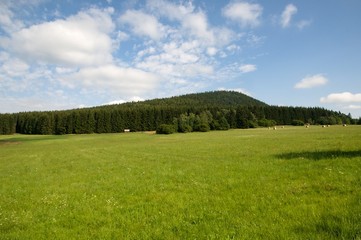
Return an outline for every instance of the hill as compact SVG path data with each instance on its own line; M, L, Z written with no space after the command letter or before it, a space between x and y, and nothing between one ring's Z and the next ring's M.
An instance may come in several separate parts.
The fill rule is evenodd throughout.
M62 111L34 112L27 112L12 114L0 114L0 134L11 134L15 133L28 134L77 134L100 133L111 133L122 132L126 129L133 131L150 131L159 130L161 126L165 132L186 132L195 131L226 130L230 128L252 128L260 126L287 125L319 124L323 125L349 123L352 119L347 115L321 108L289 107L270 106L265 103L238 92L227 91L204 92L167 98L128 103Z
M185 107L193 106L214 107L227 108L231 107L246 106L268 106L267 104L244 94L239 92L231 91L211 91L213 92L196 93L159 99L153 99L135 103L135 104L139 105L158 106L180 106ZM134 103L128 103L124 105L128 105L134 105Z

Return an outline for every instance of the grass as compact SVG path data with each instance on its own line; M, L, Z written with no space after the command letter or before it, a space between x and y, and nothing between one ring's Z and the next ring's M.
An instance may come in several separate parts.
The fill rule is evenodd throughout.
M0 136L0 239L361 239L361 126L320 128L315 126L308 129L301 127L288 127L276 130L260 129L221 131L214 132L166 135L156 135L144 133L52 136L28 136L22 135Z

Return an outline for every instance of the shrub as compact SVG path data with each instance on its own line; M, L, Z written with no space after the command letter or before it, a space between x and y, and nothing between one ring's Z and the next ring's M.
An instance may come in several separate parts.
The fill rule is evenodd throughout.
M176 132L175 129L176 128L172 125L168 124L162 124L157 128L156 133L159 134L171 134Z
M208 123L201 123L199 126L198 131L202 132L206 132L210 131L210 127Z
M292 123L293 126L303 126L305 123L303 121L299 120L293 120Z
M272 127L276 125L276 122L274 120L262 119L258 121L258 125L262 127Z

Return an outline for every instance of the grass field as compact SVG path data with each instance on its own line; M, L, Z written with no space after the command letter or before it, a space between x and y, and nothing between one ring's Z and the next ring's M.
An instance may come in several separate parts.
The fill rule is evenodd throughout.
M361 239L361 126L332 126L328 128L315 127L287 127L278 130L258 129L221 131L202 133L159 135L145 133L50 136L26 136L22 135L0 136L0 239Z

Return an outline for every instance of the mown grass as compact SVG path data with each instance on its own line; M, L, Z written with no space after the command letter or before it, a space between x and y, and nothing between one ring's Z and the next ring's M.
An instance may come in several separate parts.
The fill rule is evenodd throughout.
M236 130L200 133L161 135L153 135L145 133L55 136L31 136L17 135L0 137L0 239L361 239L361 126L333 126L329 128L313 127L309 129L301 127L288 127L274 131L265 129Z

